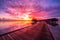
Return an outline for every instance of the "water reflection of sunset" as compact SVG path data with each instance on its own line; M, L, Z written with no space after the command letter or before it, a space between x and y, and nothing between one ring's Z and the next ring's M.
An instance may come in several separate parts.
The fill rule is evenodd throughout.
M32 21L30 20L23 20L19 21L6 21L2 22L1 20L0 24L31 24Z
M24 27L30 26L32 22L31 20L22 20L20 21L3 21L5 22L1 21L0 24L0 30L3 29L4 29L8 28L13 27L11 28L16 27L22 28L21 27L23 28Z
M23 20L19 21L0 21L0 35L5 33L9 32L20 29L31 26L31 22L33 21L30 20Z

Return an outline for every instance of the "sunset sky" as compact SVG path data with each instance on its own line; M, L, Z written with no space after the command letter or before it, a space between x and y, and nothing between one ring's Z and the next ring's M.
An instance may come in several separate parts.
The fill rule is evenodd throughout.
M60 0L0 0L0 18L4 18L15 19L21 19L19 18L24 19L22 18L26 19L27 17L27 19L31 18L35 18L34 17L38 19L41 18L45 18L56 17L60 17Z

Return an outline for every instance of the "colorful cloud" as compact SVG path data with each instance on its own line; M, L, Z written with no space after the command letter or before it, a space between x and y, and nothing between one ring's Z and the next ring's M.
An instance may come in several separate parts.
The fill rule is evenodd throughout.
M37 17L37 18L39 17L39 18L42 17L42 18L45 17L45 18L49 18L49 17L60 17L60 0L0 0L0 15L1 17L6 15L6 14L9 14L7 16L12 17L12 18L20 18L24 16L24 14L28 14L30 16L32 15L33 17ZM2 12L4 12L2 13ZM1 16L1 15L3 15ZM5 15L4 14L5 14ZM6 18L6 17L5 18Z

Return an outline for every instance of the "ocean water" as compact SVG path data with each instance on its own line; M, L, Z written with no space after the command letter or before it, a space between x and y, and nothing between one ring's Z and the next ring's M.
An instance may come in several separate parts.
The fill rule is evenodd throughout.
M27 20L23 21L0 21L0 35L5 33L13 31L19 29L26 27L27 27L31 26L31 22L33 21Z
M55 40L60 40L60 18L57 18L58 20L57 24L58 22L58 26L54 26L48 25L49 28Z

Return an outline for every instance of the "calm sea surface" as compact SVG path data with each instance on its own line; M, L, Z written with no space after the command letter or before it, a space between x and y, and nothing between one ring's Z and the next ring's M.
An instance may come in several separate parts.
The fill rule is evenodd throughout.
M31 22L33 21L0 21L0 34L6 33L12 31L19 29L26 27L27 27L31 26Z

